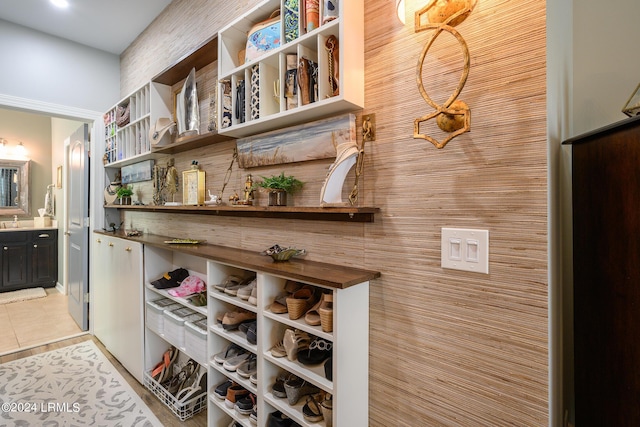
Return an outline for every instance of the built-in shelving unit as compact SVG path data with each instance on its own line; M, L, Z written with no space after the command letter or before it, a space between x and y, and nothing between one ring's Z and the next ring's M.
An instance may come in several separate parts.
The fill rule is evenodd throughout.
M127 247L127 240L143 247L144 278L138 286L145 291L144 306L162 299L169 299L181 307L187 307L204 317L205 310L192 304L185 298L173 297L165 290L155 289L150 283L165 272L184 267L192 274L204 278L208 286L207 323L207 335L201 344L206 346L206 361L202 359L188 341L176 341L173 335L164 329L158 330L158 322L148 310L145 319L145 384L167 400L178 417L185 418L196 412L204 402L208 402L208 426L227 426L233 420L247 427L251 424L248 416L228 407L212 394L216 386L230 378L255 393L258 413L257 426L266 427L269 414L275 411L282 412L303 426L326 425L305 420L302 413L304 397L295 405L273 395L272 386L279 375L296 375L332 395L333 409L331 416L334 425L368 426L368 362L369 282L379 277L379 272L343 266L297 259L286 262L277 262L257 252L203 243L198 245L172 245L165 243L173 237L146 234L130 238L121 233L97 232L96 240L121 241L123 247ZM206 398L197 397L191 405L179 406L157 384L150 381L149 373L170 345L176 346L181 352L181 362L191 357L208 369L208 381ZM288 280L296 281L333 297L333 328L329 331L307 324L303 318L293 320L286 314L273 314L269 309L275 298L282 292ZM324 365L304 365L300 361L274 357L269 351L281 338L286 329L297 329L332 343L332 367L326 371ZM230 343L236 343L257 357L257 384L228 371L211 359L222 350ZM226 312L240 309L255 313L257 324L257 339L255 344L249 343L241 332L222 329L216 319ZM230 275L255 276L257 289L255 305L214 289L212 285L220 283ZM116 269L112 264L106 264L105 269Z
M363 0L340 1L338 9L337 18L323 22L324 3L321 0L319 26L307 32L303 24L304 18L300 17L297 37L286 42L285 30L287 21L284 17L286 8L280 0L265 0L220 31L218 37L218 77L221 85L227 81L231 88L231 112L244 109L246 118L242 123L234 113L229 127L223 126L223 114L218 114L218 129L221 134L243 137L314 120L348 111L361 110L364 106L364 37ZM281 45L252 60L244 61L238 56L247 45L247 34L254 25L264 21L279 7L281 11ZM296 92L296 106L289 108L286 97L287 63L288 56L296 65L303 58L317 64L317 101L304 104L300 88ZM337 40L337 62L329 53L326 46L329 38ZM259 101L259 113L256 117L250 113L252 106L252 98ZM219 105L224 105L224 92L219 90ZM332 76L336 76L337 89L335 93L332 83ZM245 96L236 96L243 87ZM244 99L244 105L238 105L238 99ZM259 84L252 85L252 79Z

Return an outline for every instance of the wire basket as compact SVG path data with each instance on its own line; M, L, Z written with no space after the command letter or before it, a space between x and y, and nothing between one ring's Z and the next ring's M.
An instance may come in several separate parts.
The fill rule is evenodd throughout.
M191 399L185 402L180 402L172 395L159 383L152 378L150 372L146 372L144 375L144 386L172 411L182 422L192 417L207 408L207 391L203 389L202 393Z

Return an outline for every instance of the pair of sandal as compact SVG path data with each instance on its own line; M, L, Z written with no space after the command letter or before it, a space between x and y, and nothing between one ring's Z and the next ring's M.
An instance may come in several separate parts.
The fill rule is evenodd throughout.
M194 396L202 390L206 389L206 370L202 370L198 363L191 359L190 359L177 374L173 376L162 384L171 395L175 396L178 401L185 401Z
M282 340L273 346L270 350L271 355L277 358L286 356L291 362L296 360L298 351L308 348L311 341L311 338L309 334L303 331L296 329L286 329Z
M184 381L175 398L180 402L187 402L194 398L206 390L207 384L207 370L196 363L196 366L191 375Z
M323 391L317 394L307 395L306 402L302 409L303 416L305 420L315 423L324 420L327 427L332 427L332 395Z
M178 357L179 351L173 346L164 352L161 362L156 365L152 371L151 375L154 380L161 384L165 382L172 377L173 371L173 366Z

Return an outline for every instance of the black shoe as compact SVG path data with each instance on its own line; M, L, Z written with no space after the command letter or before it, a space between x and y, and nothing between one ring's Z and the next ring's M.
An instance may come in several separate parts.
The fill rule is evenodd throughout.
M216 396L220 399L225 399L226 397L228 388L232 385L232 381L231 380L227 380L216 387L214 392Z
M247 415L251 414L253 410L256 403L256 399L255 395L251 393L247 396L242 398L236 402L235 406L235 410L240 414Z

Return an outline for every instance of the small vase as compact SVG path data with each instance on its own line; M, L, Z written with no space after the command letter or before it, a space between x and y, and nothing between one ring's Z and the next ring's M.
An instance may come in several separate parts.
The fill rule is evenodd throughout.
M123 205L131 205L131 197L127 196L125 196L120 198L120 204Z
M287 206L287 193L285 190L275 189L270 189L268 193L268 206Z

